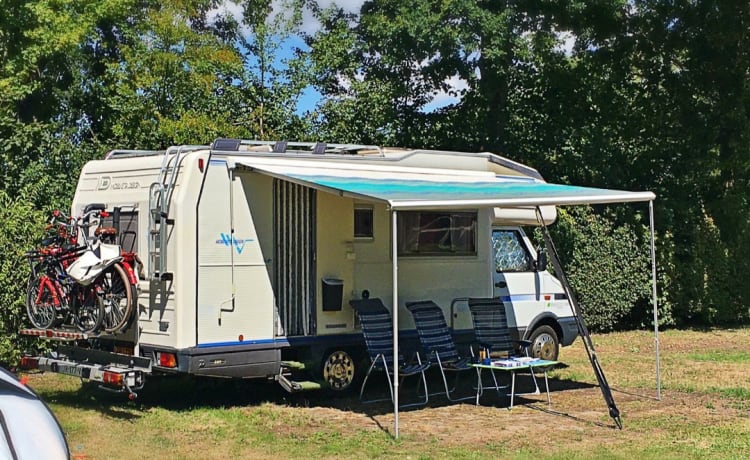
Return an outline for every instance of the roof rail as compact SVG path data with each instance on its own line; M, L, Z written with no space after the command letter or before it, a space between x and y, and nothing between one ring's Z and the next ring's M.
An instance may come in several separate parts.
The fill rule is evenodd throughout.
M266 147L270 153L299 153L322 154L357 154L369 151L383 156L383 151L382 147L374 145L354 144L330 144L322 142L302 142L280 141L246 140L239 140L239 144L236 149L241 152L244 150L249 150L255 147ZM227 139L221 139L222 143L227 142Z
M163 150L134 150L116 149L108 152L105 156L105 160L120 158L134 157L162 155L166 152Z
M200 150L208 149L211 147L204 145L179 145L175 146L170 146L166 151L167 154L171 154L178 153L182 154L193 151Z
M209 148L204 145L183 145L181 146L172 146L165 150L137 150L117 149L109 151L105 156L105 160L113 159L137 157L152 156L177 153L177 149L180 149L182 153L189 151L204 149Z

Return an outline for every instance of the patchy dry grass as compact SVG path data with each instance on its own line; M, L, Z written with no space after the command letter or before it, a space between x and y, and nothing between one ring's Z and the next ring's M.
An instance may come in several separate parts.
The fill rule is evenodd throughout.
M662 387L662 401L656 399L653 335L645 331L594 335L597 352L623 417L624 430L617 430L610 418L580 341L562 351L561 358L565 365L551 372L552 405L548 407L544 396L525 396L512 411L507 410L508 399L487 394L479 407L472 404L447 404L443 398L433 397L428 407L400 411L400 439L392 439L394 417L388 405L360 405L355 398L331 398L321 393L288 395L272 384L161 378L152 379L136 402L128 402L121 396L101 392L72 378L49 374L30 374L29 383L50 405L64 427L74 458L99 459L122 458L186 459L263 458L512 458L525 459L652 458L657 459L750 458L750 329L698 331L668 331L660 336ZM438 388L433 374L432 388Z

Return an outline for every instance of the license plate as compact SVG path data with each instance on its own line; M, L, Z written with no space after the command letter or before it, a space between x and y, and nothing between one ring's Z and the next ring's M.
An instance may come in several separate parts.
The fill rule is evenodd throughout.
M88 378L89 374L89 369L75 366L62 366L58 368L58 372L66 375L84 378Z

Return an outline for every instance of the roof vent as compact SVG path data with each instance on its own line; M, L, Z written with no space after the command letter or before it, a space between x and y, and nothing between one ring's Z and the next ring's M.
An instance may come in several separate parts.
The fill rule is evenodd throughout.
M239 151L240 141L239 139L222 138L218 138L220 139L216 139L212 145L212 150L229 151Z
M286 141L276 141L274 144L272 152L275 153L285 153L287 148L288 142Z
M325 143L319 142L314 145L312 152L314 154L324 154L326 150L327 146L327 144Z

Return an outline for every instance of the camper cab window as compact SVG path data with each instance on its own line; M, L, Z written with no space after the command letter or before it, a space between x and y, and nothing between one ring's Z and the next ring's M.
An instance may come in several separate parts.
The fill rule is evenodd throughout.
M374 237L373 208L369 206L359 206L359 205L354 208L354 238L359 239L371 239Z
M477 254L477 212L404 211L398 213L398 255L403 256L473 256Z
M492 235L492 241L495 265L496 272L523 272L532 270L532 258L523 242L521 234L518 230L507 229L494 229Z

